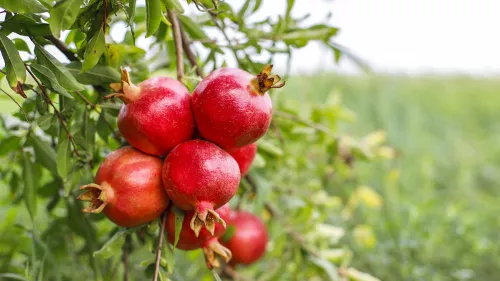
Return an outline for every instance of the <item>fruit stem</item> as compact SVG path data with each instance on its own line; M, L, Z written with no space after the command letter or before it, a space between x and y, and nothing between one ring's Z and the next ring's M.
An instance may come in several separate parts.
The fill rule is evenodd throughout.
M121 83L110 83L110 87L115 93L105 96L104 99L108 99L116 97L121 99L125 104L129 104L137 99L141 90L139 86L134 85L131 81L130 75L126 69L121 69Z
M218 239L214 237L214 238L206 242L203 248L204 253L207 266L209 269L216 268L220 267L219 257L223 259L226 264L232 259L232 254L230 250L219 243Z
M269 89L274 88L280 88L284 86L286 81L281 81L280 75L271 75L271 73L273 66L272 64L267 64L263 69L255 78L251 80L251 86L255 92L261 95L265 94Z
M76 198L79 200L90 202L90 203L86 208L82 209L83 212L96 214L101 212L107 206L108 202L108 197L104 188L97 184L91 183L92 184L85 185L80 187L80 190L84 190L87 191L81 194Z

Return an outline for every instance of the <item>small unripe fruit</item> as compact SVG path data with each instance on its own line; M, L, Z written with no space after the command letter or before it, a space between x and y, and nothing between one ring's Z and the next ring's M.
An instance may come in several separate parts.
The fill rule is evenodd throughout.
M225 226L225 223L214 210L225 204L233 197L237 190L240 180L240 172L237 162L228 153L212 143L201 140L191 140L177 146L169 153L164 162L162 176L165 189L168 195L175 205L184 210L196 212L189 225L197 237L204 224L210 233L214 233L214 222L218 222Z
M151 221L157 218L168 207L169 199L162 185L161 176L162 162L160 158L145 154L129 146L120 148L108 155L100 166L95 179L95 183L83 186L79 189L87 191L77 198L91 203L82 212L95 213L103 212L107 217L116 224L123 227L131 227L143 224Z
M237 212L232 212L228 224L229 225L235 228L234 232L228 241L222 241L220 242L232 252L231 264L250 264L256 261L264 255L268 239L268 236L266 228L263 222L256 216L247 212L239 211Z
M258 144L255 143L239 148L228 149L227 152L235 159L238 164L240 171L242 177L246 175L250 169L257 152L257 145Z
M199 83L194 92L192 102L194 115L197 127L202 137L226 149L245 146L255 142L265 134L269 127L272 116L272 103L267 91L271 88L278 88L284 85L279 76L270 74L272 66L268 65L256 76L242 70L234 68L220 68L211 73Z
M136 86L131 83L129 76L126 70L122 70L122 84L116 83L112 84L112 88L119 93L111 95L118 97L124 101L118 117L118 129L130 145L146 153L159 156L164 156L173 148L177 145L192 138L194 130L194 120L191 105L191 96L188 90L183 84L176 80L168 77L155 77L147 79Z

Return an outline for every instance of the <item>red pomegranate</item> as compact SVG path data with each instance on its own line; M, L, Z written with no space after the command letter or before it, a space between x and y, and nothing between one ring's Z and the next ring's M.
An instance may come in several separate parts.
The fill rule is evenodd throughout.
M124 103L121 108L118 118L118 127L120 131L129 144L146 153L159 156L164 156L173 148L180 143L191 139L194 131L194 120L191 107L191 97L187 88L182 84L176 80L166 77L155 77L148 79L137 85L133 85L126 70L122 70L122 83L115 83L110 86L119 93L110 95L109 97L115 96L120 98Z
M102 210L106 216L112 221L118 225L124 227L131 227L143 224L153 220L159 216L167 208L169 200L161 182L161 176L162 162L160 158L145 154L129 146L120 148L108 155L99 168L94 183L83 186L79 188L86 191L77 198L91 203L82 211L89 213L100 213Z
M279 88L284 86L284 82L280 82L280 76L270 74L273 65L267 65L261 73L255 76L240 69L232 68L221 68L213 72L200 82L193 94L193 111L197 127L202 137L226 149L245 146L255 142L265 134L269 127L272 116L272 103L267 91L271 88Z
M238 164L240 171L242 177L246 175L248 172L256 155L257 151L257 145L258 144L255 143L239 148L228 149L227 152L235 159Z
M237 212L231 212L231 215L227 225L234 226L235 230L229 241L222 241L220 242L232 252L232 257L231 264L250 264L262 257L265 252L268 239L267 231L263 222L256 216L250 213L242 211Z
M233 197L237 190L240 179L240 172L237 162L228 153L217 146L209 142L201 140L191 140L177 146L169 153L164 162L162 176L165 189L168 195L178 208L188 211L196 211L190 222L190 226L197 236L199 235L201 228L205 225L210 233L214 234L214 221L220 222L225 228L225 222L214 210L225 204Z
M205 254L206 261L209 268L217 267L221 266L216 256L218 256L224 259L227 264L231 258L231 252L229 251L219 243L218 238L224 234L226 230L224 226L219 223L214 222L215 226L214 234L209 233L206 229L201 229L198 237L196 237L194 233L190 228L190 223L195 213L191 211L192 212L185 212L185 215L176 248L182 249L187 251L202 248ZM170 244L174 245L175 239L175 213L171 210L168 217L167 223L165 227L168 234L168 239ZM215 210L221 218L225 220L229 218L230 211L229 204L226 204L220 208Z

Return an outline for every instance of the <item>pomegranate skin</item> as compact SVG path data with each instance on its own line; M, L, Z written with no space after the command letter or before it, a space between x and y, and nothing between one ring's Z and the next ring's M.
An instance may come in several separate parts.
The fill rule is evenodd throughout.
M217 146L209 142L201 140L191 140L177 146L169 153L164 162L163 167L162 176L165 189L168 195L175 205L184 210L189 211L196 211L191 227L195 232L199 232L200 228L205 225L212 234L213 232L213 221L218 221L225 226L225 222L219 219L217 213L213 211L225 204L233 197L237 190L240 180L240 172L237 162L228 153Z
M206 229L201 229L198 237L196 237L194 233L190 228L190 222L195 213L191 211L192 212L185 212L185 214L178 242L176 248L187 251L202 248L205 243L209 240L213 238L219 238L224 234L226 230L223 225L219 223L215 223L215 230L214 235L210 234ZM170 210L167 222L165 228L168 234L169 243L173 245L175 241L175 213ZM225 205L215 211L219 214L222 219L228 220L230 215L230 211L229 204L225 204Z
M132 86L128 93L124 90L129 99L122 106L118 118L118 127L120 131L129 144L146 153L159 156L164 156L173 148L177 145L188 140L193 136L194 130L194 120L191 107L191 96L188 90L179 81L166 77L154 77L144 81L136 86Z
M167 207L169 202L169 198L164 190L161 179L162 162L160 158L145 154L129 146L120 148L108 155L99 168L95 180L96 184L91 184L80 188L89 191L79 196L79 199L92 202L84 211L92 213L98 213L102 210L107 217L116 224L123 227L131 227L140 225L151 221L157 218Z
M251 83L255 76L240 69L232 68L221 68L214 71L199 83L194 92L192 98L193 111L197 127L202 137L226 149L245 146L255 142L263 136L268 130L272 116L272 103L268 94L259 92L254 89Z
M264 255L268 239L268 236L266 228L263 222L256 216L250 213L242 211L237 212L232 212L228 224L235 227L235 231L229 241L221 241L222 245L228 248L232 253L231 264L250 264L256 261Z
M250 169L257 152L257 145L258 144L255 143L239 148L228 149L227 152L235 159L238 164L240 171L242 177L246 175Z

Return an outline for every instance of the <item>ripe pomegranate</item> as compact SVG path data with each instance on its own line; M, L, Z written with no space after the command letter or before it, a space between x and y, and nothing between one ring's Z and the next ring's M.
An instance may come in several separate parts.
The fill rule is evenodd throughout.
M160 158L145 154L129 146L120 148L108 155L99 168L94 183L83 186L79 188L86 191L77 198L91 203L81 211L89 213L100 213L102 210L106 216L112 221L118 225L124 227L131 227L143 224L153 220L159 216L168 207L169 199L161 183L161 176L162 162Z
M231 264L250 264L262 257L265 252L268 239L267 231L263 222L256 216L250 213L242 211L237 212L232 212L228 224L235 227L235 231L228 241L222 241L220 242L232 252L232 257Z
M225 151L214 144L201 140L191 140L175 147L167 156L164 163L162 176L165 189L168 195L174 203L181 209L188 211L196 211L190 222L190 226L197 236L199 235L201 228L205 225L208 231L213 234L215 221L221 223L225 228L225 221L214 210L225 204L233 197L237 190L240 179L240 173L237 162Z
M246 175L248 172L256 155L257 151L257 145L258 144L255 143L239 148L228 149L227 152L235 159L238 164L240 171L242 177Z
M119 130L130 145L146 153L159 156L164 156L173 148L177 145L192 138L194 130L194 120L191 107L191 97L187 88L181 83L176 80L166 77L154 77L146 80L136 86L131 83L129 74L126 70L122 70L122 82L112 84L111 87L118 93L107 96L107 98L116 96L121 99L124 103L121 108L118 118L118 126Z
M227 264L231 258L231 252L221 245L218 240L226 231L225 227L219 223L215 223L215 229L213 235L205 229L201 229L198 238L190 228L190 223L195 214L196 213L192 212L185 212L184 218L178 241L176 248L182 249L187 251L202 248L205 254L206 261L209 268L217 267L221 266L217 257L218 256L224 259ZM175 239L175 215L172 209L169 213L168 219L165 228L168 234L168 239L170 244L174 245ZM215 210L222 219L229 219L230 209L228 204L225 205L216 210Z
M280 76L270 74L273 65L268 65L256 76L242 70L234 68L221 68L213 72L200 82L193 94L193 110L196 123L202 137L226 149L245 146L255 142L265 134L269 127L272 116L272 103L267 91L271 88L279 88L284 86L284 82L280 82Z

